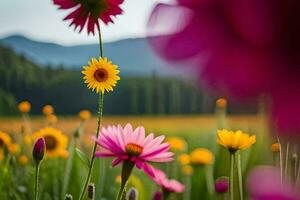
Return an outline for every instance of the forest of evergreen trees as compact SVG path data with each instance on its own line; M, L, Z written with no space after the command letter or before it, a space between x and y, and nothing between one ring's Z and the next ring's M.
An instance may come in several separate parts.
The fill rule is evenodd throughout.
M76 114L79 110L84 109L96 110L97 106L97 97L95 93L88 90L82 80L82 73L78 70L67 70L62 68L40 67L20 55L16 55L12 50L4 47L0 47L0 115L12 115L17 114L17 103L26 99L32 103L32 114L40 114L42 106L46 104L52 104L55 108L57 114ZM105 113L110 114L119 114L123 115L132 114L189 114L212 113L214 109L214 103L215 99L203 93L199 88L195 86L194 82L172 77L159 77L155 73L151 76L145 77L123 77L121 72L121 79L114 91L105 95Z

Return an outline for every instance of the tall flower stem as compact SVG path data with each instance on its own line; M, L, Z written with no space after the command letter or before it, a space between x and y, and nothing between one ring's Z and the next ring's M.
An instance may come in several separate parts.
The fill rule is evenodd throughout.
M209 195L209 199L213 199L214 191L214 187L213 172L212 166L208 166L210 165L206 166L205 167L206 182Z
M230 200L234 200L234 158L235 154L232 152L230 152L230 190L229 192Z
M239 151L237 154L237 163L236 161L238 172L238 186L239 190L240 200L243 200L243 184L242 177L241 162L241 157Z
M285 163L285 174L284 172L285 176L285 180L288 180L289 176L288 178L289 164L289 143L287 143L286 148Z
M35 187L34 200L38 200L38 196L39 182L39 175L40 163L36 163L35 168Z
M280 169L281 183L283 183L283 159L282 146L280 142L279 138L277 135L277 140L279 144L279 161Z
M85 194L87 186L90 180L94 163L96 148L97 148L97 144L95 141L93 148L93 150L91 155L91 159L88 171L88 175L87 176L79 198L79 200L82 200ZM104 93L101 93L100 91L98 98L98 117L96 134L96 138L98 138L100 129L102 124L103 106ZM102 38L99 24L97 24L98 33L99 39L99 46L100 56L103 57L103 49Z
M298 169L295 182L295 186L299 186L298 185L300 178L300 162L299 160Z
M121 186L117 196L116 200L123 200L125 196L126 199L126 186L129 178L133 169L134 165L134 163L129 161L125 161L123 164L121 175L122 180L121 182Z
M90 180L93 167L95 159L95 154L97 146L97 143L95 142L93 147L93 151L92 151L90 164L88 170L88 174L85 181L84 186L82 189L79 199L80 200L82 200L86 191L87 186ZM99 94L98 105L98 120L97 125L96 138L98 138L101 125L102 125L102 120L103 108L103 104L104 94L102 93Z

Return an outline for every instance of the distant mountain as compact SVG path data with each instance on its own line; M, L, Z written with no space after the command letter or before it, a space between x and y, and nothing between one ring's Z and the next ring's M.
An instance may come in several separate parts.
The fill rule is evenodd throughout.
M62 65L67 68L79 69L81 66L86 64L89 59L99 55L99 49L98 44L69 46L64 46L52 43L36 41L27 38L19 35L14 35L1 39L0 40L0 44L10 47L16 52L23 55L27 58L38 64L43 65L61 66ZM123 74L132 75L148 75L154 73L164 76L182 76L182 74L189 75L193 73L181 73L184 71L179 67L175 67L165 62L154 53L149 46L146 38L138 38L134 39L126 39L114 42L106 43L104 45L104 55L120 66Z

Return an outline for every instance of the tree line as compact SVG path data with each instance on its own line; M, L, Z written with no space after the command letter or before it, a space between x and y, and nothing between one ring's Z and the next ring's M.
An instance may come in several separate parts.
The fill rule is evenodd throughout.
M31 113L40 115L42 106L49 103L55 107L56 113L65 115L78 113L79 110L84 109L95 111L97 107L97 95L86 88L83 82L80 70L70 70L62 67L58 68L52 68L51 66L41 67L30 61L21 55L17 55L11 50L5 47L0 47L0 115L13 115L18 113L17 108L18 102L25 100L31 101L32 109ZM114 92L105 94L104 101L105 105L104 110L106 114L116 114L120 115L139 114L188 114L209 113L213 112L215 98L208 95L196 86L192 80L185 80L173 77L161 77L154 73L150 76L138 77L122 76L121 72L121 78Z

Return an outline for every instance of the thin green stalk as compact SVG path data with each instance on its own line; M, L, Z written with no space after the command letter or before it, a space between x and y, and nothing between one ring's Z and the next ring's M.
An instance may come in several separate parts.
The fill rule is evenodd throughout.
M133 169L134 165L134 163L129 161L125 161L123 164L122 168L121 177L122 178L120 190L119 190L116 200L123 200L125 196L126 199L126 186L129 178Z
M234 153L230 152L230 195L229 193L230 197L230 200L234 200Z
M99 46L100 56L103 57L103 50L102 39L100 27L101 26L97 25L98 33L99 42Z
M38 196L39 182L39 172L40 164L38 163L36 163L35 170L35 189L34 200L38 200Z
M279 162L280 166L280 169L281 183L283 183L283 159L282 150L282 146L278 137L277 135L277 140L279 144L279 158L280 162L279 160L280 164Z
M163 193L163 197L162 200L167 200L169 198L170 194L170 192L164 189L162 189Z
M240 200L243 200L243 183L242 176L241 163L241 159L239 151L237 154L237 163L236 161L238 172L238 186L239 190Z
M286 146L286 150L285 163L285 180L288 180L288 174L289 160L289 141Z
M297 177L297 173L298 163L298 156L299 155L295 154L296 156L294 161L294 165L293 176L292 174L293 178L293 181L296 181Z
M295 182L295 186L297 186L300 179L300 160L299 158L298 169L298 170Z
M185 175L184 179L185 191L183 196L183 200L190 200L190 195L191 191L190 193L191 187L191 180L190 175Z
M85 181L84 186L82 189L79 199L80 200L82 200L86 191L87 186L90 180L93 167L94 163L95 156L94 156L96 151L97 145L97 143L95 142L93 147L93 151L92 151L90 164L88 170L88 174ZM96 138L98 138L101 125L102 125L102 121L103 107L103 102L104 94L100 93L99 95L98 104L98 122L96 134Z
M95 156L94 156L96 151L97 145L95 141L93 148L92 154L87 176L79 198L79 200L82 200L86 191L87 186L90 180L93 167L94 163ZM102 125L103 104L103 102L104 94L100 92L98 102L98 120L97 125L96 138L98 138L101 125ZM100 56L103 57L103 51L102 38L99 24L97 24L98 33L99 41L99 46Z
M212 199L214 192L214 186L213 173L212 166L208 165L206 166L205 167L206 182L209 195L209 198Z

